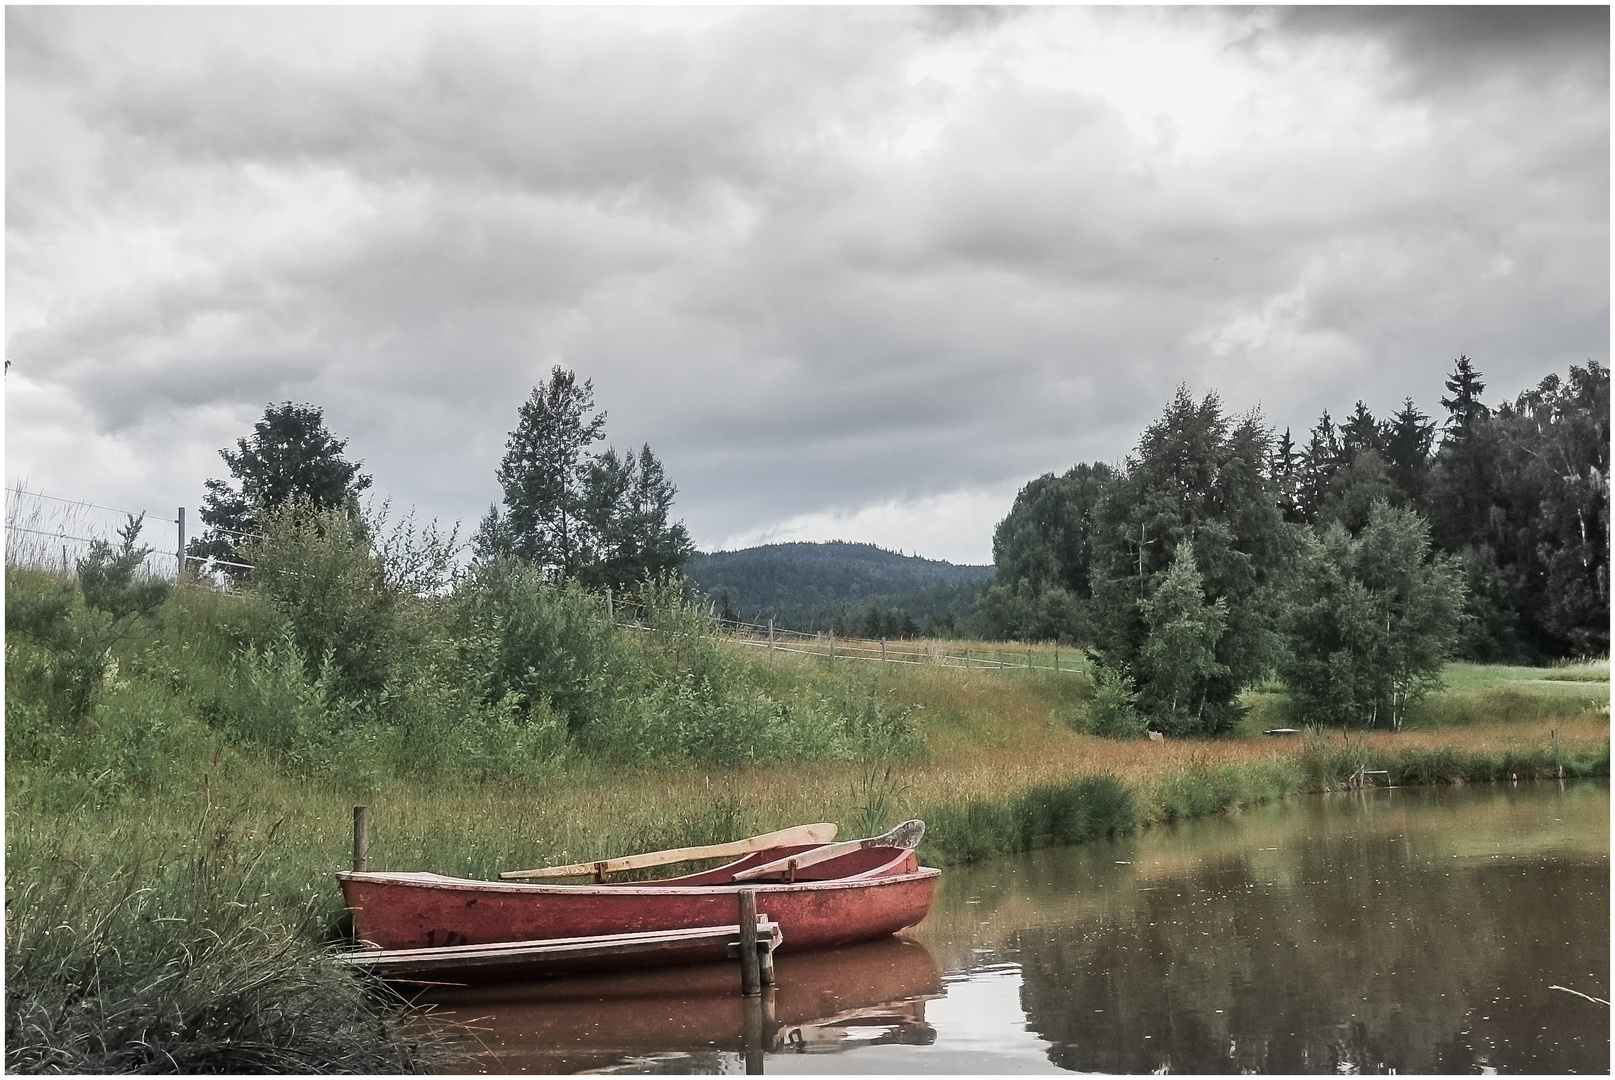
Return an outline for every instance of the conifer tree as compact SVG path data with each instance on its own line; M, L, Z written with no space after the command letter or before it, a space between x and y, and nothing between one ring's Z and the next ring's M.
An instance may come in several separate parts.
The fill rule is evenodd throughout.
M1392 480L1406 499L1405 505L1423 508L1430 464L1430 456L1435 430L1435 423L1417 408L1410 396L1401 408L1384 426L1383 449Z
M259 532L261 516L298 497L312 510L341 508L357 516L359 494L371 485L371 478L358 472L363 462L350 462L342 456L348 441L336 438L324 425L322 408L289 402L269 406L251 434L237 440L237 451L219 451L239 487L221 479L208 479L199 517L208 529L187 547L188 558L213 561L213 568L235 579L246 575L239 550L244 542Z
M675 489L648 443L637 453L619 455L614 448L594 455L589 448L604 437L605 413L595 413L592 380L578 384L574 373L556 365L547 384L535 388L519 410L517 428L511 432L497 476L504 491L504 508L491 507L472 544L479 558L509 553L560 579L577 579L587 585L628 588L647 578L680 568L694 550L684 524L668 521Z

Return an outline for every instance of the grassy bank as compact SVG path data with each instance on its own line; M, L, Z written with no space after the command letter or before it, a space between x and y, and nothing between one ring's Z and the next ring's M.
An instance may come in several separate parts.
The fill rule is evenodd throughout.
M348 864L352 805L371 806L373 866L486 877L504 870L722 840L803 821L836 820L844 836L872 834L908 816L928 821L924 858L944 866L1367 781L1364 770L1384 769L1391 783L1423 783L1609 775L1608 663L1540 670L1456 666L1403 730L1262 736L1287 718L1282 692L1266 687L1247 695L1248 717L1234 738L1119 742L1085 733L1092 688L1081 671L886 665L764 653L715 640L671 601L652 631L602 630L587 595L540 596L516 626L563 660L549 675L571 698L517 694L529 672L499 656L510 621L471 602L408 611L374 639L381 688L362 695L299 652L285 614L260 598L181 589L149 620L131 622L116 636L78 607L47 638L16 634L13 598L50 597L62 581L8 573L7 702L7 1063L14 1070L180 1069L397 1071L428 1067L432 1048L399 1041L386 995L321 961L341 933L342 911L332 873ZM107 642L102 676L82 685L84 641ZM592 679L577 657L598 661L617 681Z

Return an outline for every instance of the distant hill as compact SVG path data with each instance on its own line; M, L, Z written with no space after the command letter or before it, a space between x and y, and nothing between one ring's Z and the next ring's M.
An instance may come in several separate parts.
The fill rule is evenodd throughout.
M720 610L744 622L765 623L771 616L779 627L807 631L832 630L846 635L901 637L963 633L973 617L977 590L995 574L993 566L973 566L902 555L870 544L834 542L773 544L730 552L695 553L685 571Z

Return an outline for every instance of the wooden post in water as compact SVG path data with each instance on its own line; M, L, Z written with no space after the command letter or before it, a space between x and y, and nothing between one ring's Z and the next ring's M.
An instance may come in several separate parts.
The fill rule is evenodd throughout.
M360 805L353 808L353 869L357 872L365 872L368 868L368 829L367 806Z
M764 995L760 994L753 998L743 998L742 1004L743 1016L743 1030L742 1037L746 1075L763 1075L764 1071L767 1018L765 1012L767 1005Z
M741 979L742 995L749 997L760 995L760 967L758 951L755 890L750 888L739 889L739 915Z

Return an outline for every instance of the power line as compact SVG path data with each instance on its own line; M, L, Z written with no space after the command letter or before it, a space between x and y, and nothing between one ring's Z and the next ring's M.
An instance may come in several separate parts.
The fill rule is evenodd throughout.
M124 509L108 507L83 501L52 496L17 488L7 487L7 491L16 495L61 502L71 505L102 510L109 512L123 514L133 517L139 517L154 521L177 524L177 519L155 518L148 517L146 511L135 512Z

